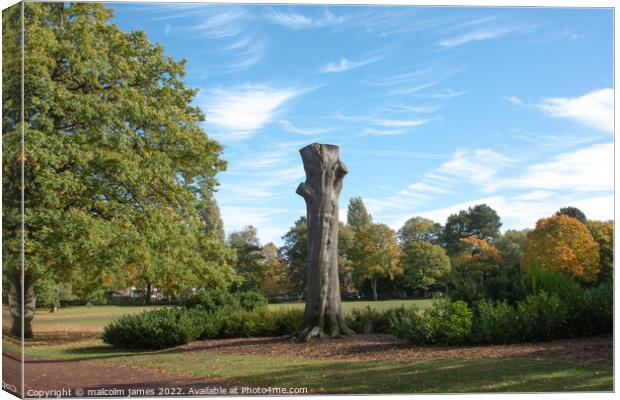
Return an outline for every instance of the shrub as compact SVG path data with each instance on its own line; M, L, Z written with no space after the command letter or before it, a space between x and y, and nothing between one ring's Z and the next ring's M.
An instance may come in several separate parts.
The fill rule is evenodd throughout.
M566 304L562 302L557 294L549 294L546 292L541 292L535 295L530 295L524 300L518 303L516 308L518 323L518 330L520 334L520 339L526 341L548 340L549 339L566 336L566 326L568 310Z
M220 309L237 310L241 308L240 299L225 289L201 289L193 296L187 299L183 302L183 306L187 308L195 308L199 307L208 312L214 312Z
M247 311L251 311L257 309L267 306L267 300L265 296L260 293L256 291L247 291L235 293L241 307Z
M483 300L477 304L476 313L472 330L472 338L474 342L481 343L512 343L520 337L517 322L517 316L515 308L505 302L495 302Z
M461 301L452 302L447 300L437 300L433 303L433 307L421 313L415 307L407 309L399 316L393 319L392 328L394 334L398 337L405 338L416 344L427 344L431 343L450 344L457 344L465 342L469 340L471 335L473 319L473 312L465 302Z
M196 339L201 333L206 314L200 310L187 310L183 308L165 308L156 310L148 311L137 314L126 315L111 323L105 327L103 338L105 343L124 348L145 348L160 349L184 344Z
M248 337L292 335L301 328L303 321L303 311L291 309L272 311L266 308L261 308L251 311L241 310L232 315L225 321L223 329L221 333L221 337Z
M403 307L390 309L383 311L367 306L366 308L358 309L356 308L352 310L350 314L346 316L347 325L357 333L391 333L391 320L395 319L404 312L405 308Z
M606 282L594 288L576 290L568 293L564 296L568 311L568 319L567 324L570 328L569 331L572 336L582 336L598 334L611 334L613 331L613 282Z

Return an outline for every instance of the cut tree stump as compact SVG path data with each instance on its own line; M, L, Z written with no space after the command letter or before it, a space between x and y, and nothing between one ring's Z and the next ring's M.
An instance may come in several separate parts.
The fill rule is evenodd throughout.
M307 210L308 234L307 289L303 328L293 336L292 340L299 343L307 341L313 337L350 335L355 333L346 326L341 307L340 287L338 269L338 255L339 197L347 167L339 160L339 146L315 143L300 149L307 180L298 186L296 193L304 198Z

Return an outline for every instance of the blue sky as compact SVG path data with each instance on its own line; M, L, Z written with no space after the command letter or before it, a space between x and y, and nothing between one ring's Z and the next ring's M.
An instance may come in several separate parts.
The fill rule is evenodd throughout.
M423 216L444 224L449 214L483 202L494 208L502 219L504 229L533 227L536 220L570 204L579 207L592 219L613 219L613 15L610 9L316 6L161 4L109 4L115 11L114 21L126 30L143 28L152 41L161 43L170 56L187 59L187 84L200 90L195 102L206 113L205 131L224 145L228 169L218 177L222 185L216 195L227 233L251 224L257 227L261 241L281 244L281 236L305 210L304 200L294 192L305 177L297 149L314 142L340 145L342 160L350 167L340 199L341 219L345 221L348 199L361 195L375 220L397 229L410 217Z

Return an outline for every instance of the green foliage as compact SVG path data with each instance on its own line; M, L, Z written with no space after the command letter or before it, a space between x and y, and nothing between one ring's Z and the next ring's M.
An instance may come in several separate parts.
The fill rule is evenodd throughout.
M579 209L575 207L569 206L568 207L564 207L559 210L554 214L555 216L564 215L577 219L580 223L586 224L587 222L587 218L585 214Z
M151 43L142 31L124 32L110 22L113 11L98 3L25 3L25 86L28 94L24 102L27 144L25 159L21 161L18 147L20 130L19 67L19 7L3 12L3 53L3 146L3 237L10 239L3 247L5 274L18 272L19 246L16 240L19 226L20 162L24 161L26 201L25 234L25 272L35 280L50 271L56 281L70 283L74 292L83 298L93 291L148 281L170 294L179 295L205 283L214 286L225 286L234 278L227 249L209 231L201 213L213 203L211 194L217 185L216 174L225 169L226 163L220 159L222 147L205 133L201 125L204 117L200 109L192 104L197 91L185 85L185 61L178 61L167 55L161 46Z
M229 245L235 250L236 255L236 259L233 265L237 273L242 279L239 289L243 291L248 290L258 290L261 286L267 274L264 261L261 254L261 246L257 234L257 229L252 226L248 226L243 229L230 234L228 240Z
M210 313L222 309L233 310L237 310L241 308L239 298L227 290L217 288L219 289L201 289L195 295L188 298L183 302L183 306L187 308L200 308L205 311Z
M391 333L391 322L394 320L398 320L405 311L405 307L393 308L392 309L380 310L368 306L364 308L353 308L350 313L346 315L346 320L347 326L354 330L357 333Z
M206 317L206 313L201 310L188 310L184 308L165 308L156 310L143 312L139 314L126 315L106 326L103 336L103 342L122 348L159 349L185 344L198 338L202 331L203 321Z
M461 211L457 214L451 214L448 218L441 237L441 241L442 245L450 256L454 256L460 251L461 245L460 239L473 236L478 239L486 241L491 241L499 236L499 229L502 225L500 218L494 210L485 204L481 204Z
M413 242L419 241L430 242L435 244L438 242L442 232L442 227L440 224L428 219L421 217L415 217L406 221L404 225L398 230L398 239L403 247Z
M526 341L547 340L567 335L565 329L571 329L566 327L566 321L568 314L568 310L557 294L549 294L545 291L540 293L528 296L522 301L518 303L516 308L519 321L519 325L520 339Z
M599 246L600 270L598 278L599 282L610 280L613 278L614 250L614 221L599 221L591 220L587 222L587 226L593 237Z
M527 231L507 230L504 234L500 235L494 242L494 244L501 254L502 265L508 267L519 267L523 258L525 255L527 247Z
M284 244L280 249L280 253L285 261L290 272L290 280L294 290L300 294L305 292L307 277L307 270L306 261L308 257L308 230L306 217L301 216L283 237Z
M276 336L291 335L298 331L301 327L303 322L303 311L291 309L272 311L265 308L249 311L238 311L227 318L221 331L218 337L245 337Z
M444 275L450 272L451 268L451 262L444 249L437 245L421 241L412 241L402 246L401 265L405 271L402 280L405 286L417 289L426 290L432 286Z
M349 200L347 215L347 224L354 229L358 230L372 224L372 216L368 212L361 197L354 197Z
M267 305L267 299L260 292L254 291L246 291L242 292L235 293L235 295L239 301L240 307L247 311L250 311L266 307Z
M415 344L460 344L470 340L472 330L473 318L473 312L465 302L461 301L452 302L445 300L436 300L431 308L422 312L413 307L408 309L402 314L392 320L392 328L393 332L397 337L406 339Z
M478 303L476 309L476 316L473 327L472 336L472 341L478 343L510 343L518 340L519 336L519 332L517 324L518 320L515 308L506 302L495 302L484 300Z
M529 281L529 286L532 293L537 294L543 292L554 294L571 293L579 288L579 284L569 276L559 271L537 266L533 266L527 269L526 277Z

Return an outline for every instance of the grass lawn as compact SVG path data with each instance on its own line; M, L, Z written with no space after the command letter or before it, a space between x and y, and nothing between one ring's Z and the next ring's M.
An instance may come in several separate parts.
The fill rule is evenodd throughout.
M33 326L35 332L75 331L84 332L97 332L102 331L105 326L125 314L138 313L147 310L158 308L160 306L79 306L77 307L67 307L60 308L54 313L50 313L48 309L37 309ZM7 306L3 306L3 323L6 327L10 325L10 318Z
M433 300L431 299L423 299L421 300L390 300L368 301L343 301L342 306L343 312L347 313L356 308L359 309L365 308L369 306L378 310L383 310L391 308L396 308L402 306L409 307L414 305L421 309L426 309L431 307ZM303 302L296 302L292 303L281 303L269 304L269 308L275 310L285 308L293 308L304 309L305 303Z
M85 360L167 371L172 373L189 374L198 378L217 378L238 381L257 386L307 387L310 393L411 393L430 392L434 393L531 391L611 391L613 383L612 367L588 366L533 358L467 359L346 361L292 357L222 354L216 351L142 352L119 351L98 341L93 340L72 345L27 348L27 354L52 359ZM5 342L6 350L11 351L18 348L14 345Z

